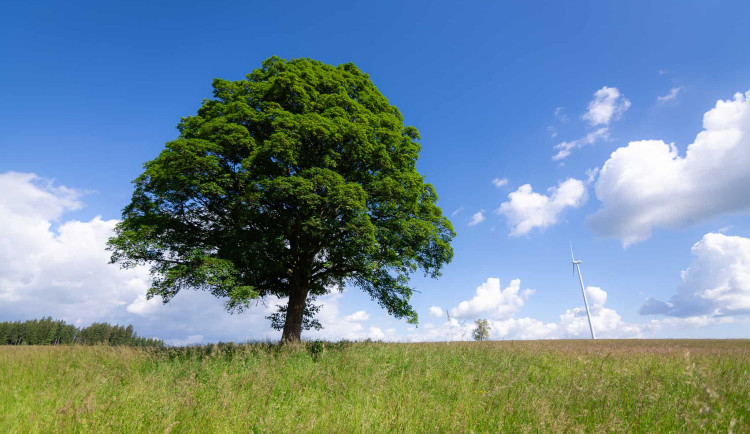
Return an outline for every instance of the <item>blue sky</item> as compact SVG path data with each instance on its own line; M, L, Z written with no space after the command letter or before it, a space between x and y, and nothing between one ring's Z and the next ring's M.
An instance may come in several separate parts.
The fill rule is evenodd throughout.
M250 2L78 2L73 5L56 2L5 2L0 8L0 264L0 321L52 315L83 324L93 321L132 322L140 333L177 343L273 338L263 307L235 317L221 311L221 301L188 291L164 307L139 299L148 276L103 264L102 243L132 193L131 179L174 137L180 117L192 114L211 93L212 78L240 79L268 57L309 57L331 64L355 62L423 136L418 170L437 188L441 206L456 227L455 258L439 280L414 278L414 303L422 323L418 330L392 318L355 288L327 298L323 332L308 336L438 340L466 336L475 318L492 318L493 338L586 337L581 292L569 265L569 240L583 261L583 278L600 305L595 308L603 337L749 337L750 289L750 169L750 110L745 94L750 88L750 34L746 28L750 5L744 1L582 2L420 2L300 2L296 3ZM456 313L453 324L430 314L431 306ZM554 160L565 142L571 154ZM485 220L470 226L480 209ZM492 179L508 181L497 188Z

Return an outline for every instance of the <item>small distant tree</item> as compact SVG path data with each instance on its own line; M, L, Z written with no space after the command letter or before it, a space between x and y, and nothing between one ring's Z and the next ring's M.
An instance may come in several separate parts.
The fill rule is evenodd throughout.
M475 322L475 328L473 332L473 338L478 341L488 340L490 335L490 327L489 323L487 319L477 319Z

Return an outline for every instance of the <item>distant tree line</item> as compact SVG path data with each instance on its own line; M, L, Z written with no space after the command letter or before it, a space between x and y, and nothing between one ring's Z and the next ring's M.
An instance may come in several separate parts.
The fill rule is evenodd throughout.
M107 323L94 323L89 326L80 329L61 320L54 320L50 317L34 320L10 322L0 322L0 345L42 345L79 344L94 345L98 344L109 345L120 345L146 347L163 347L163 340L140 337L135 334L131 324L126 327L118 325L111 325Z

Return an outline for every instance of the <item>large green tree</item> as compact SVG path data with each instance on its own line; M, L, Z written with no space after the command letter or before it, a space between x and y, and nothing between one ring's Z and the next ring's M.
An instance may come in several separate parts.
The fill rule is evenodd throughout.
M409 276L419 269L434 278L452 258L451 240L456 234L438 206L435 190L415 169L420 149L418 130L404 125L401 113L375 87L369 77L351 63L336 67L309 59L284 60L273 56L241 81L213 80L213 98L205 100L196 115L183 118L178 126L179 134L155 159L145 164L145 171L134 181L135 191L109 244L113 262L125 267L149 264L153 281L148 296L160 295L166 303L184 288L204 289L226 300L229 311L242 311L254 300L268 296L288 297L288 304L271 317L273 326L283 330L282 341L300 340L302 328L318 327L314 298L346 284L357 285L394 316L416 323L417 315L410 304Z

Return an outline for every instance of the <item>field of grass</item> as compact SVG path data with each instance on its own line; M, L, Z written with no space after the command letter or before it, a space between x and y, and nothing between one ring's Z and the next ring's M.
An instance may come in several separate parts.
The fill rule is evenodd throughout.
M621 431L750 432L750 341L621 340L615 341L557 341L407 344L366 343L306 344L283 348L263 344L177 348L154 350L119 347L51 346L0 347L0 432L143 432L304 432L428 432Z

